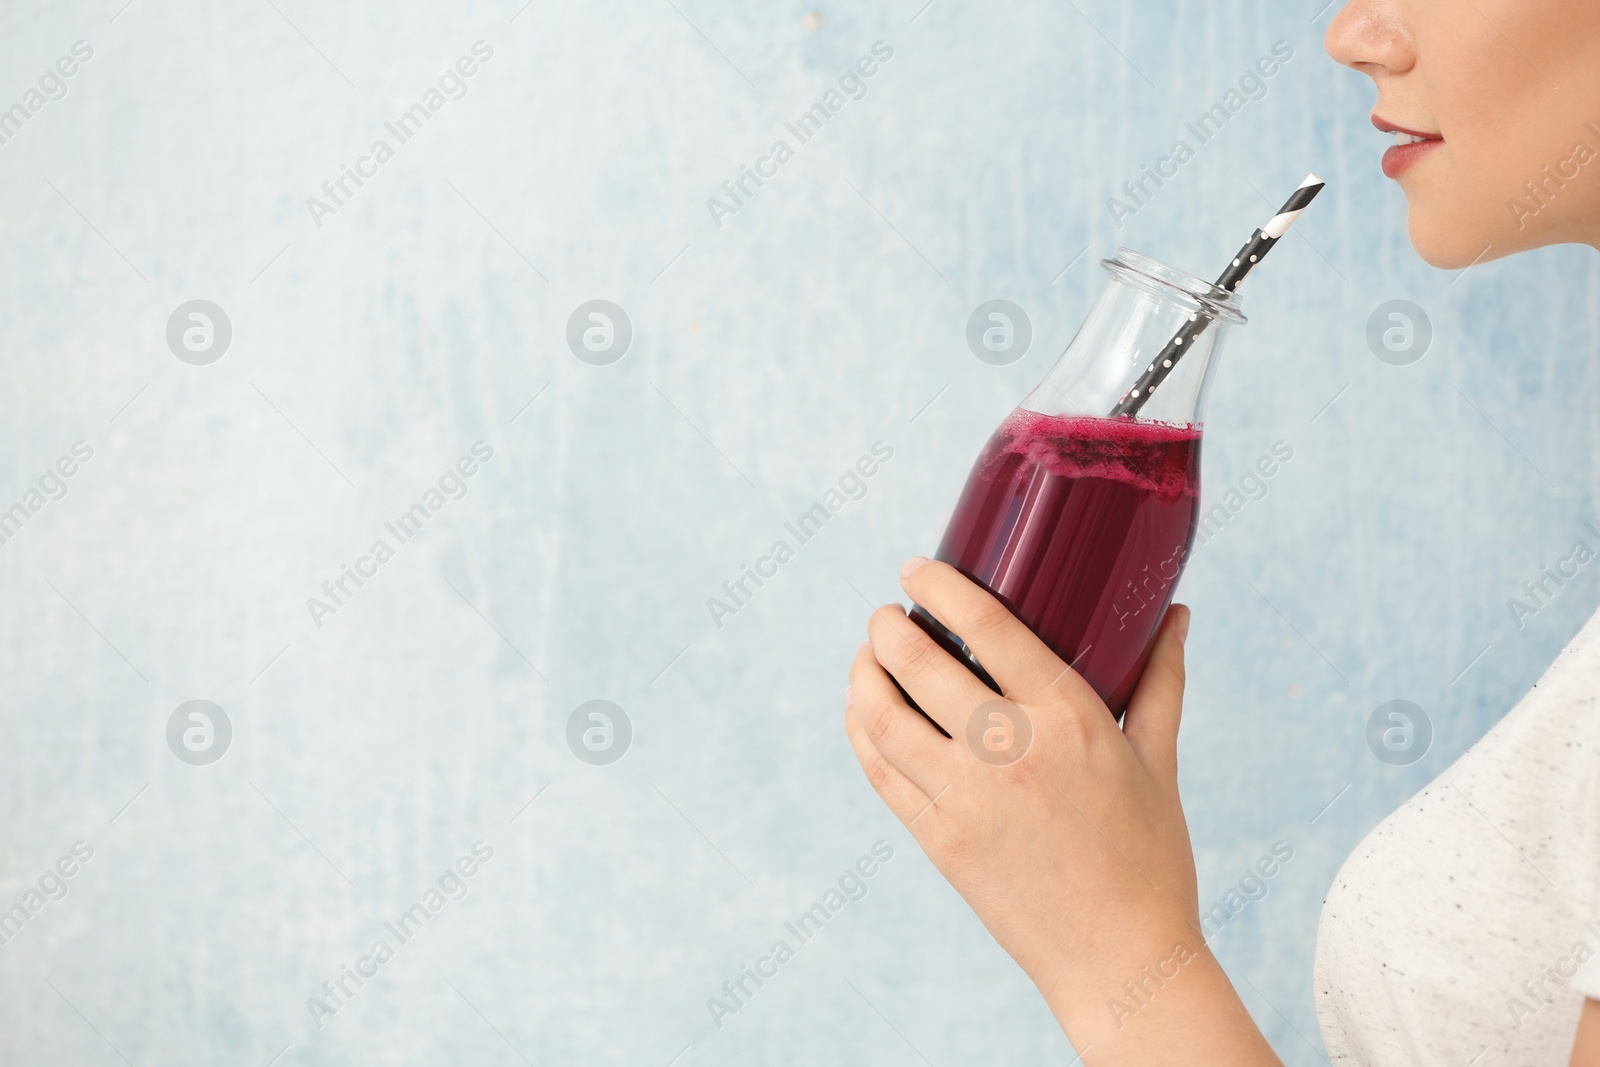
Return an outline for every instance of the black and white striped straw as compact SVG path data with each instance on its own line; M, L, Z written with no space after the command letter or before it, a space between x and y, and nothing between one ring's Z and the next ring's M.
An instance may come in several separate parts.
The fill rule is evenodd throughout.
M1293 223L1324 187L1325 183L1312 173L1288 199L1276 215L1253 234L1216 281L1216 286L1232 293L1260 260L1283 236ZM1149 399L1154 390L1170 373L1185 351L1212 320L1202 313L1192 317L1166 345L1112 411L1110 416L1135 415Z

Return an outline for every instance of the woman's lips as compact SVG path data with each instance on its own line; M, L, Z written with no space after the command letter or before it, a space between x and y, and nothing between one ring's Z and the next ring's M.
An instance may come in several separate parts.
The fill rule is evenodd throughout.
M1382 170L1387 178L1396 179L1421 159L1443 145L1443 139L1436 138L1402 145L1398 144L1388 149L1382 157Z
M1371 117L1373 124L1380 131L1396 135L1397 144L1387 150L1382 158L1382 169L1387 178L1396 179L1427 155L1444 144L1442 135L1408 129L1392 123L1375 114Z

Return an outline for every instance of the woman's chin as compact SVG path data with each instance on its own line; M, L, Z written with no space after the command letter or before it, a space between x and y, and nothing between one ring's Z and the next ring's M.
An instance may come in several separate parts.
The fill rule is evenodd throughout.
M1508 255L1521 249L1503 233L1491 232L1481 225L1483 215L1463 213L1459 215L1420 208L1414 201L1409 210L1408 227L1410 240L1416 252L1429 265L1442 270L1459 270Z

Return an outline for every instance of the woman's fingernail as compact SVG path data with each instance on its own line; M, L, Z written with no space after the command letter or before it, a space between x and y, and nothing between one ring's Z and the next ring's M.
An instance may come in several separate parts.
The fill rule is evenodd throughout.
M870 639L862 641L856 650L856 654L859 655L871 649L872 645Z
M925 556L914 556L907 560L902 566L901 575L903 579L908 577L914 572L931 561Z
M847 711L853 706L853 699L851 687L847 685L845 693L844 705Z
M1192 614L1186 607L1182 612L1176 624L1176 628L1181 642L1185 642L1189 631Z

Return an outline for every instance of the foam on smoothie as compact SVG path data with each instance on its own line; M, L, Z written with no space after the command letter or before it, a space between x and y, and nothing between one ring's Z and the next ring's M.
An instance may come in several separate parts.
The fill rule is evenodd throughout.
M1167 499L1199 492L1192 461L1194 447L1203 436L1200 425L1176 425L1123 417L1112 418L1066 415L1048 415L1019 408L1010 414L997 432L1002 446L990 453L991 463L1008 454L1020 455L1045 468L1049 473L1072 478L1100 478L1123 482Z

